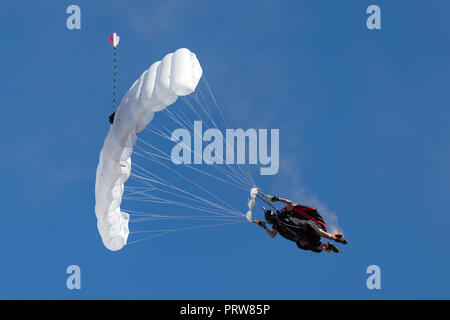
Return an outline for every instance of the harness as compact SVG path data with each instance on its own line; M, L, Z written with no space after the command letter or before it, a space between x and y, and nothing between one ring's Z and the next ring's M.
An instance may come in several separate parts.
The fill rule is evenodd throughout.
M293 207L291 211L287 211L286 207L284 207L281 211L281 212L285 212L289 217L289 213L293 213L297 215L297 218L305 220L309 220L319 224L324 231L327 231L327 227L323 218L318 212L317 209L314 208L301 205L297 205Z

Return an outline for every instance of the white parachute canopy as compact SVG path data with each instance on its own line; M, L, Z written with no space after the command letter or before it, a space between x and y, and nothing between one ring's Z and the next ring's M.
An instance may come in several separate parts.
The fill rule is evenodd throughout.
M128 223L130 214L121 211L120 207L124 190L124 183L129 178L131 171L131 156L137 137L137 133L141 132L152 120L155 112L161 111L176 101L178 97L188 95L194 92L202 75L202 69L196 55L187 49L182 48L165 56L161 61L157 61L136 80L123 99L115 115L114 122L111 126L102 148L96 174L95 195L95 209L98 229L104 244L108 249L114 251L119 250L126 244L129 233Z

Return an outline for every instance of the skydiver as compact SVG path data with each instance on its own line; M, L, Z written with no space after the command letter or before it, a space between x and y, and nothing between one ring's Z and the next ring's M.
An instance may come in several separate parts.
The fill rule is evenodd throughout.
M272 197L271 202L281 202L287 205L280 211L278 209L276 213L271 210L262 209L265 213L265 221L255 219L255 223L262 227L270 237L274 238L278 233L285 238L295 242L300 249L313 251L318 253L324 250L328 252L332 251L337 253L339 250L332 242L324 243L321 242L321 237L332 240L339 243L348 244L347 240L339 233L333 235L327 232L327 228L324 219L315 208L293 203L292 201L285 199L276 197ZM269 230L266 225L266 222L272 225L272 230Z

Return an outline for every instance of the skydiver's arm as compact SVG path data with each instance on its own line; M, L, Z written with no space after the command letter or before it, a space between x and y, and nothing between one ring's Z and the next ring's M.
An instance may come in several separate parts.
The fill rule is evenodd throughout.
M263 221L256 219L255 218L254 223L255 223L264 229L268 235L272 238L275 237L278 232L275 228L271 228L274 230L270 231L266 226L266 223Z
M272 227L272 231L271 231L266 227L264 227L264 229L268 235L272 238L274 238L277 234L278 233L277 229L273 228Z
M278 198L279 201L286 204L287 205L287 209L289 210L293 208L291 207L293 207L297 204L295 204L291 201L287 199L282 198Z

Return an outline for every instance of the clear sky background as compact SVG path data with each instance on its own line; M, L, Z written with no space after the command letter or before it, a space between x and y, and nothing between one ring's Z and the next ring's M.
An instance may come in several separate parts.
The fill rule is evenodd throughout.
M116 299L449 299L450 251L447 234L450 221L450 141L449 118L450 30L448 1L263 1L166 1L9 1L2 4L0 23L3 31L0 50L1 126L2 148L0 298ZM255 177L268 192L298 200L319 201L339 218L339 223L351 243L338 254L319 254L303 251L280 237L271 240L259 227L246 223L206 230L179 232L133 245L112 253L103 246L96 228L94 186L99 153L108 129L107 117L111 112L112 50L105 38L114 31L120 34L118 89L119 101L137 77L154 62L182 46L196 53L216 97L234 128L280 128L280 173L274 177ZM382 30L371 31L366 28L366 8L375 3L382 9ZM71 4L80 5L82 17L81 31L66 29L66 7ZM75 263L82 271L82 290L66 289L66 267ZM381 290L366 289L366 267L377 264L381 269ZM225 198L220 189L213 191Z

